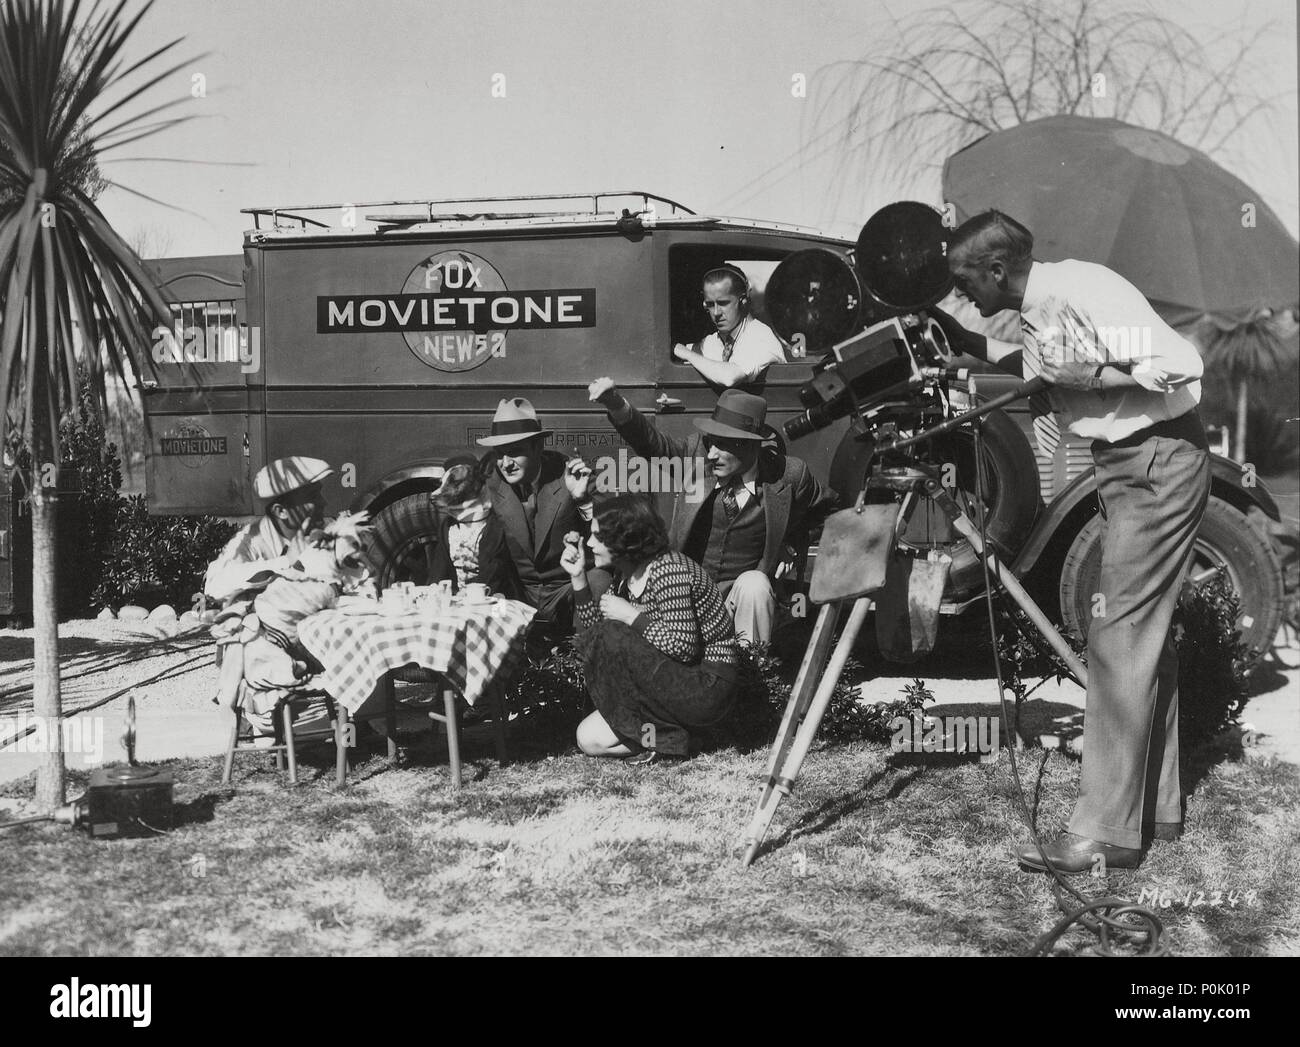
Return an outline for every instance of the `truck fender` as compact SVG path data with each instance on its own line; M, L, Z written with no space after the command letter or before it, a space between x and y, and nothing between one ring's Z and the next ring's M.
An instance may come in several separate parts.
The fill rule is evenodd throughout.
M1030 571L1066 521L1077 514L1082 517L1074 528L1076 532L1096 511L1096 481L1095 468L1091 466L1075 477L1038 518L1026 542L1012 565L1014 572L1021 576ZM1244 513L1254 506L1275 521L1280 520L1280 511L1275 501L1260 483L1250 486L1243 484L1243 471L1241 465L1221 456L1211 454L1211 494Z
M408 494L418 490L432 490L439 486L444 471L440 460L422 459L388 473L356 494L349 505L351 511L368 511L372 516L387 505Z

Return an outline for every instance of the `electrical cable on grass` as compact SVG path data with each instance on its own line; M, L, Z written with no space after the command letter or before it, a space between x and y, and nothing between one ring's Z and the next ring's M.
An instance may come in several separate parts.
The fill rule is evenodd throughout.
M1055 943L1076 923L1098 936L1100 943L1094 948L1102 956L1119 956L1112 946L1111 934L1121 939L1146 939L1139 956L1168 956L1162 920L1151 910L1119 897L1088 898L1070 884L1047 858L1027 803L1016 760L1014 743L1008 746L1011 768L1022 816L1043 862L1053 879L1053 893L1057 905L1064 915L1054 926L1036 939L1030 949L1029 956L1046 955ZM986 555L981 555L990 633L1003 723L1010 723L999 649L990 572ZM981 418L972 420L975 445L976 522L986 554L988 549L984 508L985 484ZM1064 894L1076 899L1079 904L1070 906ZM1124 916L1136 917L1137 923L1123 921Z

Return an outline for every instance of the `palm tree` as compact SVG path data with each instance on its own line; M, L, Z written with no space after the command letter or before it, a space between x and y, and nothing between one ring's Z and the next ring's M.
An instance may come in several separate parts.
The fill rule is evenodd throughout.
M53 738L61 724L56 600L55 503L43 481L58 461L57 425L62 412L77 403L79 363L97 403L103 406L106 368L123 379L153 372L149 332L170 321L170 311L136 255L107 222L87 191L88 171L98 172L98 157L178 121L154 118L174 101L128 116L124 110L180 66L156 72L159 58L181 41L176 40L130 63L123 57L126 43L153 2L149 0L134 17L124 18L125 0L114 5L92 2L82 18L81 0L0 0L0 431L16 433L30 453L30 475L24 478L30 497L33 530L34 712L45 719ZM64 757L55 745L38 771L36 801L48 811L64 801Z
M1235 459L1243 463L1247 461L1246 440L1249 390L1252 379L1266 382L1288 372L1294 365L1294 357L1287 347L1278 322L1267 309L1244 321L1208 321L1202 339L1207 370L1220 375L1236 390L1236 421L1232 452Z

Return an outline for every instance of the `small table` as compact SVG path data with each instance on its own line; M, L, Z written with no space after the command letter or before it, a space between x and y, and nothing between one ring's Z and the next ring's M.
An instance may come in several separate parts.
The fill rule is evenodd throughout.
M454 788L460 785L460 766L455 705L456 691L472 706L494 687L498 695L524 661L524 635L537 611L522 602L500 599L474 604L455 599L443 605L436 617L421 609L398 615L378 613L358 615L335 609L320 612L299 623L299 641L325 668L311 683L332 695L338 703L336 780L342 786L346 777L346 726L348 714L356 712L379 686L385 691L388 717L390 758L396 756L394 733L396 720L391 673L411 663L440 673L449 686L444 689L444 714L429 714L447 724L449 756Z

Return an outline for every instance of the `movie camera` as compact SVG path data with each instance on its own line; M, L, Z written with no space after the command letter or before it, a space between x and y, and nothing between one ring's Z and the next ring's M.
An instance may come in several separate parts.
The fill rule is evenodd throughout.
M785 435L792 441L825 427L840 418L851 415L856 430L878 429L891 423L899 429L917 429L944 413L944 405L926 389L951 370L954 354L941 327L923 311L945 297L953 285L946 260L947 230L938 211L919 202L898 202L882 208L862 227L852 263L829 250L813 249L791 254L776 267L767 285L766 298L771 325L780 336L810 354L830 354L799 393L806 410L784 424Z

